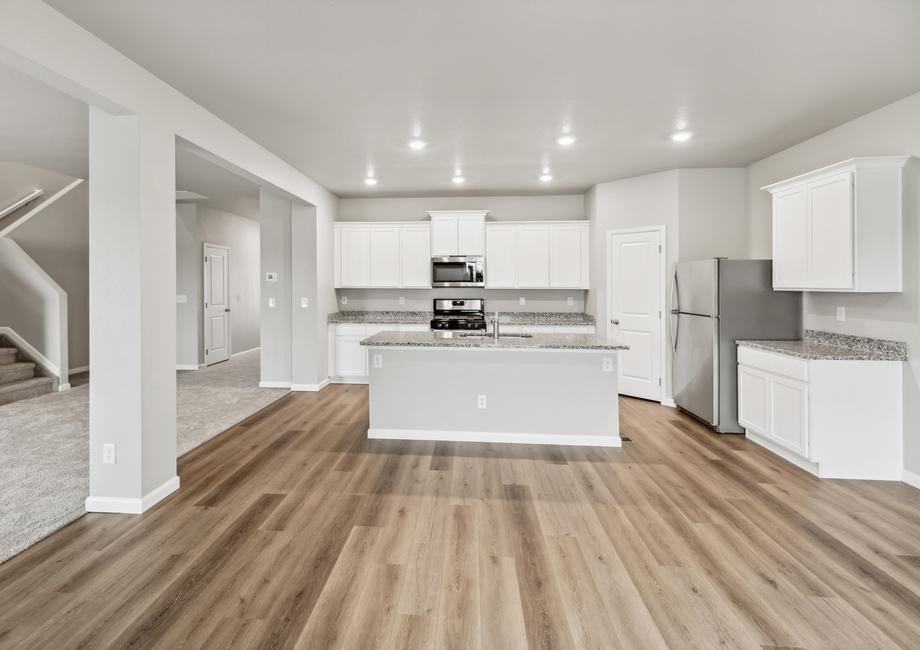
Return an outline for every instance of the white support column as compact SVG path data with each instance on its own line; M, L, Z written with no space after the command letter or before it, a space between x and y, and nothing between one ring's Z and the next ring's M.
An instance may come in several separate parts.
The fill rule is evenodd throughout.
M179 487L176 468L175 288L176 284L175 135L149 118L113 115L91 106L89 137L90 337L92 380L90 384L90 495L85 503L88 511L141 513ZM103 464L103 446L115 444L115 464Z
M292 204L291 200L263 188L260 192L260 220L261 316L260 326L261 340L261 371L260 386L268 388L290 388L292 383L292 361L291 338L292 312L292 267L291 220ZM275 279L268 280L269 275Z

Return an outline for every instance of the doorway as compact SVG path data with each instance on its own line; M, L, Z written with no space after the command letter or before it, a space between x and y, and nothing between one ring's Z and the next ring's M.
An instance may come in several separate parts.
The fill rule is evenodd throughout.
M663 393L662 378L664 363L663 330L665 299L664 279L665 275L664 226L637 229L608 231L607 264L607 335L628 345L630 349L622 351L618 369L620 394L661 402Z
M205 366L228 360L230 356L230 330L229 271L229 247L205 243L203 247L204 263L204 297L203 310L205 357Z

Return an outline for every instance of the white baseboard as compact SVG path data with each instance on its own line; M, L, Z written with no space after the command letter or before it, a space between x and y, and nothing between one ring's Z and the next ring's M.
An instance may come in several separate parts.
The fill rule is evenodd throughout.
M819 476L819 468L818 464L807 460L796 454L773 442L761 435L746 428L745 433L745 437L791 463L816 476Z
M339 384L368 384L369 382L368 377L330 377L329 380L330 383Z
M240 355L259 350L261 349L261 345L256 347L242 351L231 354L231 358L236 357Z
M375 429L368 429L368 439L421 440L432 441L477 442L582 446L621 447L622 443L620 436L547 434L539 433L479 432L419 430Z
M259 381L259 388L284 388L291 389L291 382L275 381Z
M666 398L661 400L661 405L667 407L673 408L677 408L677 406L674 400L672 399Z
M903 469L902 476L902 481L915 488L920 489L920 475Z
M318 392L328 386L330 382L329 377L316 384L291 384L291 390L295 392Z
M140 498L106 497L91 496L86 498L85 507L88 512L135 514L141 514L180 488L180 480L178 476L174 476L147 494Z
M89 371L90 367L87 365L82 367L74 368L70 369L69 374L71 376Z
M65 392L70 390L71 388L71 384L69 383L60 383L58 387L58 392Z
M176 364L176 370L178 371L199 370L205 366L202 364Z

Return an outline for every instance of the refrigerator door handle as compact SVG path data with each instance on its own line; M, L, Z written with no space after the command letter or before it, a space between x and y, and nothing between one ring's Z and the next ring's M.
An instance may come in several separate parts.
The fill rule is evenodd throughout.
M677 318L671 320L672 327L670 329L670 335L672 347L672 354L676 359L679 333L679 326L680 322L679 315L679 289L677 276L677 272L675 271L673 279L671 295L671 308L670 313Z

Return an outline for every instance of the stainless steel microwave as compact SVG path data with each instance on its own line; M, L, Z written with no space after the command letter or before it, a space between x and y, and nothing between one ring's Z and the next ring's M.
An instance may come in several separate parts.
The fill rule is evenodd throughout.
M443 256L432 258L432 287L485 287L484 262L484 256Z

